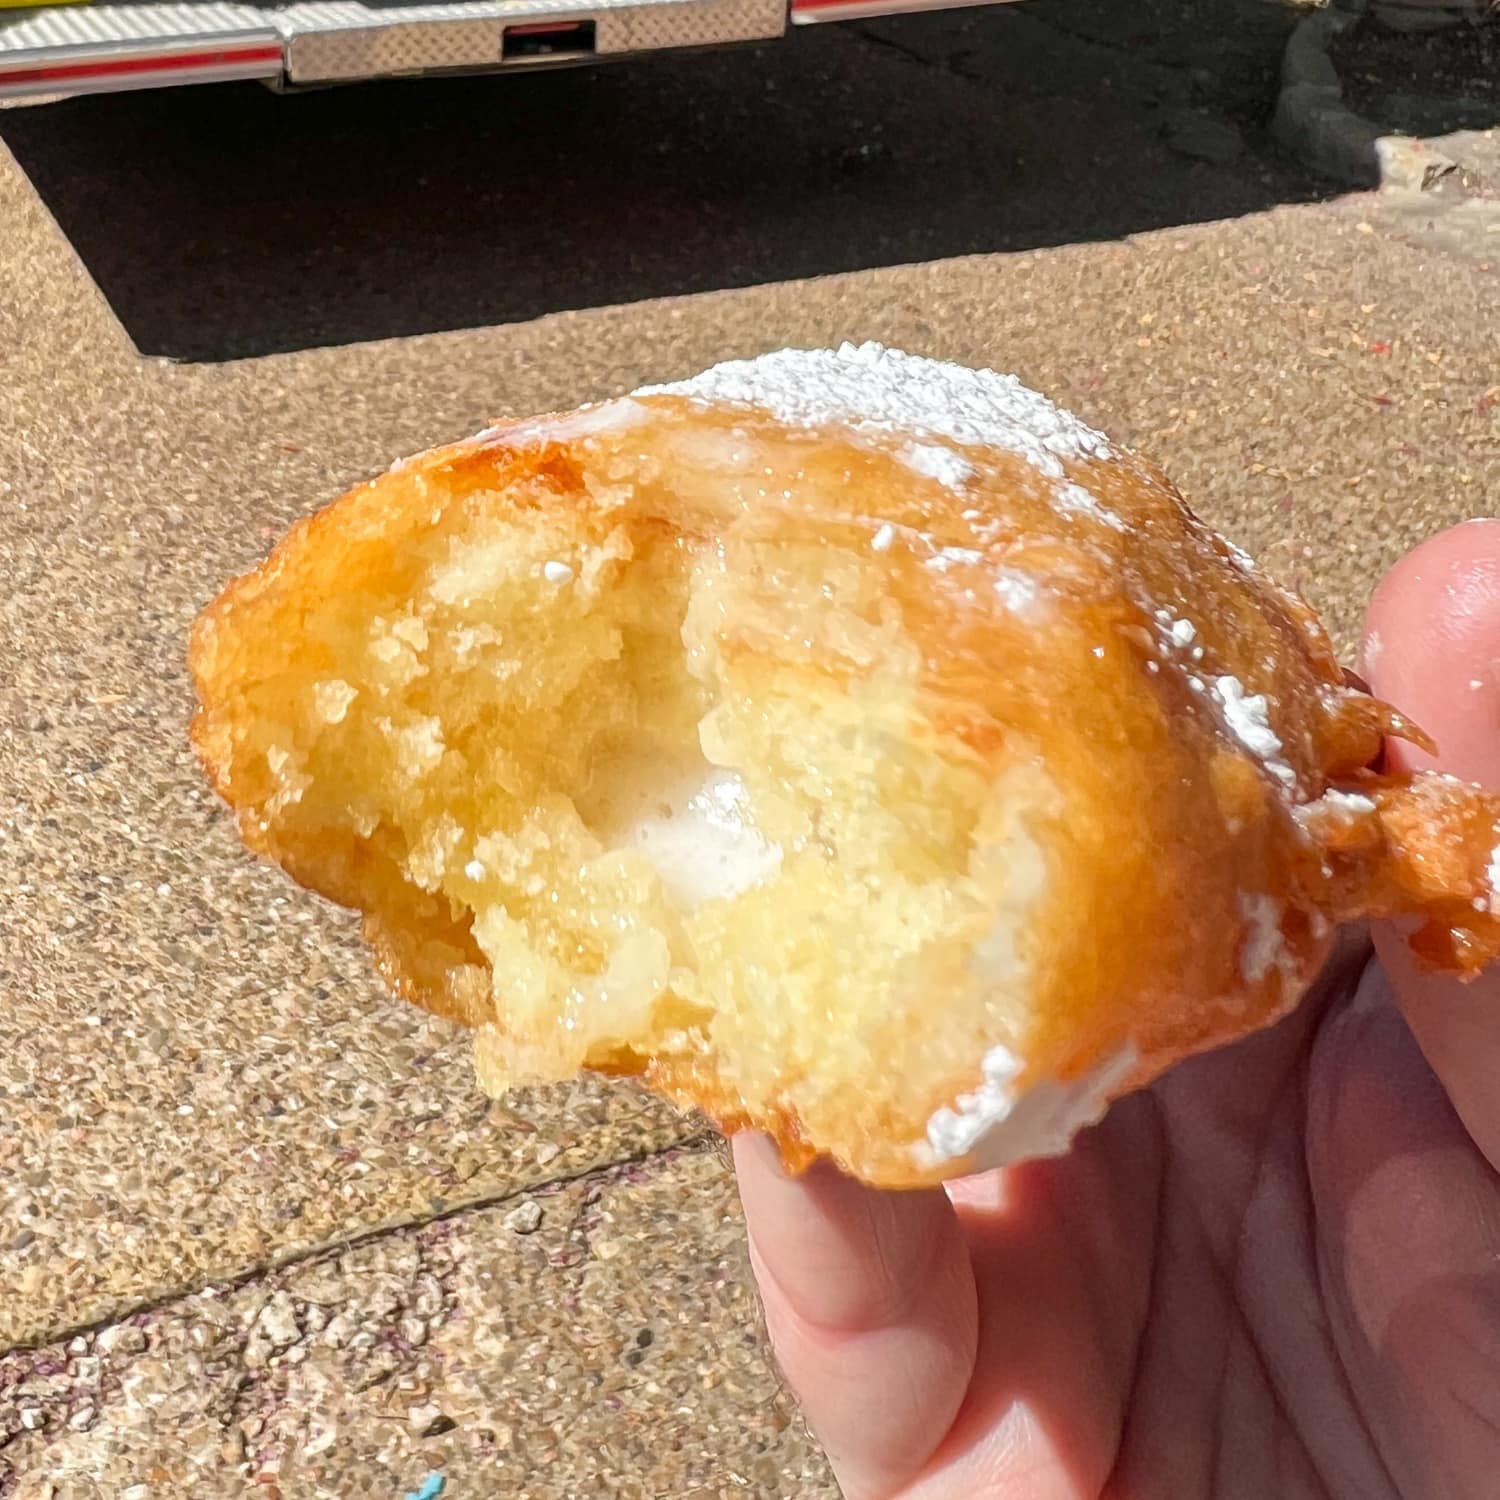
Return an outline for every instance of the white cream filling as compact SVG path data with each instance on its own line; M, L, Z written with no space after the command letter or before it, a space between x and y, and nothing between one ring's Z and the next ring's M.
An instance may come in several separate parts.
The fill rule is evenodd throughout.
M780 845L767 841L748 818L745 784L734 771L711 767L702 780L641 797L635 809L616 808L625 815L615 839L616 847L631 848L642 854L655 868L670 899L684 910L693 910L711 901L732 898L762 883L777 871L784 855Z
M1128 1043L1085 1076L1069 1082L1043 1079L1018 1087L1026 1067L1014 1048L997 1040L982 1057L980 1085L932 1113L921 1138L909 1148L922 1170L970 1173L1065 1153L1078 1131L1099 1120L1115 1091L1137 1064L1137 1049ZM1002 810L973 855L971 874L999 890L993 926L971 955L971 970L998 998L1022 996L1029 985L1029 960L1023 939L1047 884L1047 862L1042 849L1026 826L1026 814L1051 805L1057 793L1046 776L1032 767L1017 767L995 789L996 807Z
M1133 1044L1127 1044L1086 1075L1071 1081L1041 1080L1022 1090L1015 1088L1024 1064L1007 1046L995 1046L983 1057L981 1086L957 1100L954 1107L938 1109L927 1122L926 1138L913 1148L922 1166L932 1168L962 1161L966 1172L986 1171L1028 1160L1065 1154L1079 1131L1099 1121L1115 1091L1136 1065L1138 1055Z

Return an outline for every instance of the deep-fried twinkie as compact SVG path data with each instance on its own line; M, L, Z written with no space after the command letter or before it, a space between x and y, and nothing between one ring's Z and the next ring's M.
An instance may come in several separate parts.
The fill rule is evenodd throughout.
M768 1129L793 1167L825 1154L868 1181L901 1187L1058 1150L1109 1101L1187 1055L1264 1026L1295 1003L1327 954L1337 922L1407 913L1426 960L1469 975L1499 944L1496 798L1447 778L1376 773L1383 736L1421 734L1347 680L1311 610L1193 518L1164 477L1011 379L867 346L775 354L560 416L512 422L406 462L298 526L262 567L229 587L198 623L191 652L201 703L194 740L247 843L316 891L362 911L384 973L404 995L477 1028L479 1073L491 1089L594 1070L632 1075L731 1128Z

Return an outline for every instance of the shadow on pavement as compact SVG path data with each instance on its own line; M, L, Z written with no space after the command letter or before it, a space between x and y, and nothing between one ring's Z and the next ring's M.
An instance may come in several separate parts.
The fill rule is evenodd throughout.
M408 82L278 97L252 85L82 99L0 113L0 137L26 171L142 354L215 361L308 347L534 318L549 312L950 256L1108 237L1178 223L1230 216L1320 193L1319 184L1261 151L1258 138L1286 22L1260 0L1258 29L1235 51L1204 11L1256 8L1254 0L1043 0L1038 4L803 30L763 49L644 59L592 71ZM1180 13L1197 41L1186 48L1159 21L1164 8ZM1204 47L1238 61L1205 65Z
M1337 37L1330 48L1350 109L1390 131L1417 136L1439 136L1460 130L1485 131L1500 125L1500 6L1487 5L1460 24L1415 34L1388 29L1377 19L1368 19Z

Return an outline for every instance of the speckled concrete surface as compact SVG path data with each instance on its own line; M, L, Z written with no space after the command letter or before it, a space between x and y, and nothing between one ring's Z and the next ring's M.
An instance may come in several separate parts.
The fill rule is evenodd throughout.
M1165 464L1203 513L1320 604L1346 651L1373 581L1404 548L1447 522L1493 511L1500 486L1500 269L1490 209L1405 214L1361 198L1092 245L972 258L553 316L532 323L214 366L177 366L138 358L23 177L0 149L0 1302L0 1347L51 1351L0 1354L0 1383L42 1382L51 1415L0 1446L20 1493L126 1493L112 1481L87 1489L92 1464L143 1465L148 1494L234 1494L246 1484L221 1410L262 1422L253 1451L322 1465L321 1494L361 1496L416 1486L430 1448L454 1474L483 1471L482 1430L518 1443L504 1494L827 1493L822 1470L777 1403L738 1271L714 1286L735 1241L727 1176L713 1155L654 1161L698 1127L628 1089L581 1085L487 1106L471 1084L465 1040L381 994L347 920L248 862L196 774L184 740L190 701L181 655L187 623L228 574L256 559L292 518L403 452L467 432L499 413L565 405L773 346L864 338L1012 370ZM283 1286L267 1266L335 1279L395 1365L372 1387L326 1338L227 1394L206 1350L259 1348L242 1321ZM625 1159L646 1165L599 1180L630 1234L582 1270L546 1260L568 1243L551 1205L524 1244L503 1228L517 1192ZM98 1326L142 1327L142 1304L181 1298L153 1318L174 1331L130 1368L160 1434L117 1397L104 1359L90 1395ZM631 1383L628 1421L605 1401L620 1342L650 1323L657 1391ZM424 1386L460 1390L461 1429L417 1442L402 1429ZM389 1308L360 1302L365 1266L399 1254L414 1268ZM454 1242L492 1278L455 1285L421 1259ZM436 1296L422 1275L438 1276L446 1321L419 1344L400 1329ZM343 1266L321 1248L387 1226ZM299 1332L317 1320L287 1283ZM593 1185L551 1199L581 1205ZM230 1281L226 1296L188 1296Z
M440 1471L450 1496L655 1496L792 1495L817 1500L836 1495L822 1462L763 1358L733 1190L715 1155L667 1155L633 1171L604 1171L560 1189L403 1232L229 1290L200 1292L105 1331L42 1348L0 1373L0 1452L24 1475L16 1500L158 1500L170 1496L400 1497Z
M403 1222L679 1141L697 1127L634 1091L588 1085L489 1104L475 1091L465 1038L386 997L371 976L352 924L246 860L202 785L184 739L190 700L182 659L185 626L217 581L266 545L300 502L381 459L369 442L334 475L305 421L329 393L301 402L281 373L224 372L187 397L195 373L137 361L18 177L0 173L7 292L1 300L0 573L0 995L0 1342L32 1342L375 1225Z

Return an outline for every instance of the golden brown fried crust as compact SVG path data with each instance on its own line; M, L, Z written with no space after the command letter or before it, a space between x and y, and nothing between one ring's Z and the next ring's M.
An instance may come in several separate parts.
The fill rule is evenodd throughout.
M638 545L663 534L696 546L721 535L799 538L811 546L867 545L871 527L887 521L923 543L891 554L892 588L921 657L921 733L937 737L988 768L1027 743L1067 793L1079 833L1077 878L1057 880L1041 915L1049 999L1027 1053L1040 1077L1081 1077L1129 1036L1139 1058L1131 1083L1145 1082L1180 1057L1258 1029L1293 1005L1331 946L1331 924L1375 916L1417 917L1413 948L1426 963L1470 978L1500 950L1500 922L1488 873L1500 820L1500 798L1442 776L1390 776L1375 770L1387 734L1426 743L1420 731L1348 679L1313 611L1202 526L1160 471L1134 456L1069 458L1066 474L1119 523L1086 525L1086 547L1058 523L1056 489L1011 452L981 452L983 476L959 495L941 484L909 482L898 505L876 514L821 511L788 490L787 503L728 514L710 493L662 494L606 519L592 476L631 434L579 443L535 420L508 424L406 462L295 527L262 566L229 586L195 626L189 655L200 701L192 738L217 791L236 812L246 845L334 901L362 910L382 974L401 995L470 1026L494 1018L484 955L446 903L417 891L375 843L312 846L283 838L262 772L237 756L246 681L274 675L311 645L297 629L306 603L373 577L400 580L411 540L466 507L550 508L591 538L623 526ZM643 1074L648 1085L733 1129L753 1125L775 1134L791 1166L817 1155L800 1120L777 1101L747 1101L719 1078L713 1057L639 1057L622 1053L599 1070ZM1047 578L1071 640L1097 640L1096 650L1038 650L1037 630L983 586L1000 567ZM827 430L808 459L868 473L868 492L891 494L894 459L888 448ZM747 427L775 439L779 424L755 413L705 411L678 396L639 401L655 423ZM1277 916L1265 960L1234 958L1246 889L1273 903ZM722 641L725 657L782 654L787 671L857 675L857 662L802 659L790 643L748 638ZM1269 703L1277 750L1251 752L1233 730L1234 701ZM851 1163L882 1182L927 1180L884 1151L879 1168ZM1191 660L1163 642L1180 621L1191 622ZM1108 909L1096 901L1102 861L1118 873ZM935 570L929 562L947 548L961 561Z

